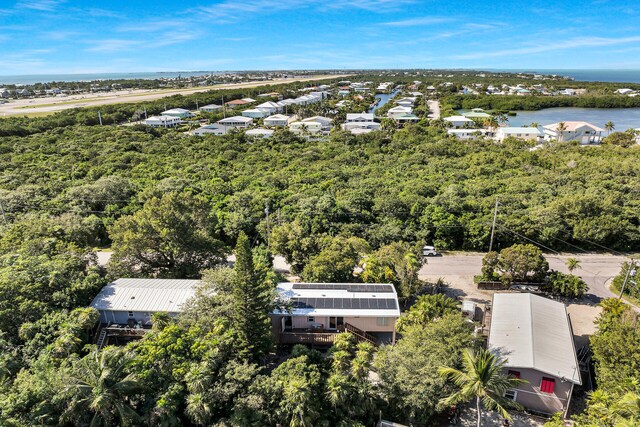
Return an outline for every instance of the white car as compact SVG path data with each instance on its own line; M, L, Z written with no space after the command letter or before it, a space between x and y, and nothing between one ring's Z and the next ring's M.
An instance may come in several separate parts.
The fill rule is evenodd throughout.
M438 253L435 247L426 245L422 248L423 254L423 256L436 256L439 254Z

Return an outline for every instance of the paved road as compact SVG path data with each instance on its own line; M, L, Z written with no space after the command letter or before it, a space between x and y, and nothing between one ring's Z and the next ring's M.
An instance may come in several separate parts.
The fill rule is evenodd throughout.
M581 261L581 268L577 269L573 273L582 277L589 286L589 293L599 299L615 296L607 287L611 279L619 273L622 263L627 259L621 256L601 254L568 254L564 255L546 255L550 268L567 273L569 272L565 263L568 258L572 257ZM473 276L480 274L484 253L467 253L465 254L454 254L427 258L427 262L420 271L420 277L424 279L435 279L442 277L456 287L461 285L466 293L472 290L468 287L476 288L473 284Z
M431 112L428 116L428 118L436 119L440 118L441 114L439 101L435 100L430 100L426 102Z

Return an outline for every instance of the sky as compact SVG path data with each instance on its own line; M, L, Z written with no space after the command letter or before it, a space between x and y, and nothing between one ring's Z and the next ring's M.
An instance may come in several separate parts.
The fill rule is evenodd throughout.
M635 4L638 0L425 0L238 0L148 1L0 0L0 75L88 73L203 70L207 71L234 70L399 68L544 69L640 69L640 9Z

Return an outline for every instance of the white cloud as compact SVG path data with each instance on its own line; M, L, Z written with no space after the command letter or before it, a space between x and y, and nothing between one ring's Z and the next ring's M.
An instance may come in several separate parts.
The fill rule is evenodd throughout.
M49 12L55 10L59 6L67 0L21 0L15 5L19 8L23 8L41 11Z
M383 26L396 27L426 26L454 21L452 18L440 17L422 17L418 18L415 18L398 21L386 22L379 24Z
M525 46L518 48L481 52L459 55L452 57L455 59L479 59L493 57L514 56L549 52L553 51L571 49L590 47L608 46L640 42L640 36L631 36L633 37L615 38L591 37L583 37L575 38L564 41L556 41L546 42L530 46Z

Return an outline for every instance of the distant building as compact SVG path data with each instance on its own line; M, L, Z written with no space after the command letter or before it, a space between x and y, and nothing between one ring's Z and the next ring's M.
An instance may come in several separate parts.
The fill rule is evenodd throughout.
M326 131L330 130L332 126L333 120L329 118L321 116L315 116L300 120L303 122L317 122L322 124L322 130L326 130Z
M191 132L193 135L202 136L210 134L215 135L223 135L228 132L229 128L219 124L210 124L201 127Z
M475 121L467 117L459 115L461 116L453 116L445 117L443 120L449 124L451 128L455 129L459 129L467 127L475 127L476 125Z
M581 121L565 121L543 126L544 132L544 140L563 142L577 140L581 145L598 144L601 142L603 129L589 123ZM565 126L561 127L561 122Z
M471 128L459 129L453 128L455 129L447 129L447 134L455 137L460 140L476 140L482 137L488 136L488 131L485 129Z
M529 293L496 293L493 297L488 344L489 349L506 360L505 368L506 374L529 381L509 391L504 396L532 411L547 414L560 412L566 415L571 399L574 386L581 385L580 370L576 355L572 327L564 304Z
M354 134L365 133L375 130L380 130L381 124L377 122L370 121L368 122L347 122L342 124L342 129L347 130Z
M144 123L149 126L154 127L173 127L177 126L183 122L179 117L169 116L152 116L145 120Z
M280 114L276 114L265 118L263 122L265 126L276 127L286 127L291 119L289 116Z
M306 133L309 134L317 134L322 132L324 127L322 123L315 121L297 121L289 124L290 131L295 134L301 135Z
M543 138L543 133L536 127L501 127L497 129L495 139L501 143L505 138L512 137L526 140L535 142L539 142Z
M180 108L176 108L174 109L170 109L165 111L160 114L163 116L168 116L182 118L188 118L193 117L193 114L188 110Z
M220 105L213 104L209 104L202 107L200 107L200 111L203 111L209 113L213 113L218 111L222 109L223 107Z
M0 97L3 98L9 98L11 94L9 90L5 88L0 88Z
M372 113L366 113L362 112L364 113L348 113L346 116L346 121L347 123L356 122L373 122L376 116Z
M273 135L274 131L275 130L261 128L258 128L254 129L246 130L245 135L252 137L256 137L269 138Z
M270 112L269 111L261 110L263 109L253 108L255 109L250 109L242 111L242 116L257 119L265 118L265 117L269 116Z
M218 121L217 123L224 126L228 127L239 128L247 128L253 123L253 119L249 117L237 116L226 118Z
M491 117L491 115L485 112L484 111L483 109L479 108L475 108L470 111L471 112L462 113L463 116L467 118L471 119L475 121L481 121L492 118Z
M410 107L397 106L388 110L387 115L390 118L396 118L397 116L401 116L411 114L413 113L413 109Z

